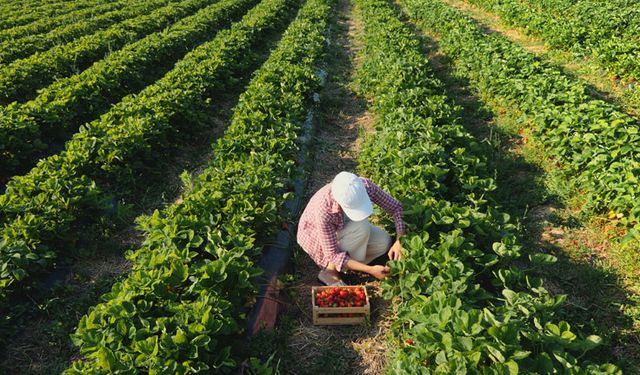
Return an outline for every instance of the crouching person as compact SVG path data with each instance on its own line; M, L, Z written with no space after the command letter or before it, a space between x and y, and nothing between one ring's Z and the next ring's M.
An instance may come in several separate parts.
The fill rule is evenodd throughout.
M326 285L344 285L339 274L349 270L365 272L381 280L385 278L389 272L389 267L381 265L368 265L375 259L388 253L389 259L396 260L402 256L402 250L399 240L406 230L402 217L402 204L370 180L347 172L340 172L331 183L324 186L313 195L305 209L298 225L297 242L321 269L317 278ZM368 219L373 211L372 201L392 215L395 221L397 240L392 244L390 235L384 230L370 223Z

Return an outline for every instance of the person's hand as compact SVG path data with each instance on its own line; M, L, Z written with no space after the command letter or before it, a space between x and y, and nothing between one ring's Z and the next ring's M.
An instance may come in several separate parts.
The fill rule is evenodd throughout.
M399 240L396 240L395 242L390 249L388 253L388 255L389 259L394 260L399 260L402 256L402 247Z
M378 265L372 266L369 272L370 274L380 280L384 279L389 274L390 270L391 269L387 266Z

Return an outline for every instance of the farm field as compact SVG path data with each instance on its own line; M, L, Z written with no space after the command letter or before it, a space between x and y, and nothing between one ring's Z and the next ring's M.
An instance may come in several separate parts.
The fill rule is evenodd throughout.
M161 0L146 1L60 0L0 0L0 261L0 374L200 373L307 374L521 373L602 374L640 374L640 90L636 82L640 69L640 10L633 1L553 0ZM314 326L309 300L319 269L294 242L299 212L292 210L344 169L368 177L402 202L408 233L401 238L405 256L389 263L392 272L384 281L357 272L345 275L345 282L367 285L372 315L363 326ZM251 311L265 298L262 257L283 234L293 253L288 271L272 282L280 312L273 328L254 332ZM393 232L393 222L376 210L373 221Z

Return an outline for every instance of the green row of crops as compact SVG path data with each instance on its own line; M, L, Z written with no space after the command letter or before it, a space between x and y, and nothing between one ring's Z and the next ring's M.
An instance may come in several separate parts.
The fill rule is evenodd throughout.
M67 144L61 153L42 160L26 175L13 178L8 184L5 194L0 197L0 294L2 301L10 290L34 272L47 268L68 247L73 247L83 228L91 226L107 227L117 219L115 203L144 184L144 176L159 168L158 153L180 144L210 125L205 123L203 114L210 105L210 100L234 81L234 76L243 74L257 58L252 52L291 17L296 0L262 3L229 29L219 32L213 40L203 44L188 54L165 76L136 95L128 95L98 119L82 127Z
M586 212L605 213L611 211L624 216L622 223L631 229L627 239L638 234L637 228L640 217L640 188L637 177L640 173L640 124L615 105L591 98L584 84L569 77L556 68L540 60L522 48L498 34L487 34L469 17L438 0L402 0L409 15L425 32L439 34L439 45L446 54L452 58L459 73L469 79L471 84L488 98L499 99L503 103L524 113L526 119L534 124L533 132L537 140L543 144L547 155L555 159L560 169L566 173L567 180L573 190L579 192Z
M402 260L390 263L392 276L383 281L384 296L393 300L395 309L388 367L393 374L438 373L446 374L589 373L621 373L614 365L592 363L584 353L598 345L601 340L598 336L584 337L565 322L555 322L553 313L564 300L563 296L551 296L544 288L541 280L530 275L526 269L554 262L553 256L545 254L526 254L518 242L516 228L491 199L491 193L496 187L481 148L474 139L456 120L460 115L459 110L449 104L441 83L434 77L417 40L410 29L400 21L387 0L356 0L364 27L364 47L361 53L362 66L358 71L357 80L361 93L371 99L371 109L377 119L375 135L366 140L359 158L362 172L376 181L385 181L384 186L393 195L401 198L406 209L405 218L409 225L409 234L402 238L405 255Z
M9 4L0 4L0 11L4 16L0 21L0 30L22 26L45 18L51 21L58 16L63 16L71 12L92 7L103 2L99 0L88 0L68 2L63 0L59 0L54 2L36 1L22 3L13 1ZM54 21L52 27L56 26Z
M85 122L94 119L127 94L137 92L164 74L188 51L209 38L218 30L239 17L251 6L255 4L255 0L224 0L208 6L211 0L187 0L149 16L149 20L154 20L157 29L199 7L206 6L195 14L180 20L160 32L152 34L117 51L110 54L79 74L60 80L41 90L36 98L24 104L14 103L0 110L0 175L11 176L17 172L33 166L41 153L46 151L51 143L65 141Z
M13 12L8 10L2 12L4 17L0 21L0 41L19 38L24 36L44 33L57 27L71 23L93 14L97 11L102 12L122 7L125 3L115 2L112 7L103 8L104 1L100 0L87 0L83 1L68 2L64 5L54 4L35 9L30 7L27 12L23 9L18 9Z
M169 2L166 0L160 0L149 3L134 5L128 13L131 18L98 32L75 39L67 43L57 45L47 50L33 54L23 59L18 60L6 65L0 65L0 103L5 105L15 101L24 102L35 97L37 89L44 87L58 79L69 76L84 70L107 54L143 37L147 34L161 30L176 21L176 17L187 16L206 4L211 3L211 0L187 1L176 2L147 14L147 12Z
M294 164L299 152L299 139L312 96L320 81L313 71L324 51L331 0L309 0L285 33L277 48L255 75L236 107L230 128L215 146L215 158L201 175L187 185L183 201L151 216L142 224L148 236L142 247L132 254L133 272L104 297L105 302L96 306L81 320L74 339L83 357L67 373L129 373L178 374L199 372L226 373L236 368L247 354L238 338L245 326L245 317L257 290L255 276L261 271L253 264L261 253L261 246L280 228L281 218L279 214L288 195L284 193L296 170ZM253 13L254 17L286 4L281 0L264 0Z
M569 4L563 0L470 0L470 2L498 14L506 22L523 28L529 33L543 38L546 45L552 48L571 51L579 54L593 57L612 74L634 79L640 79L640 8L636 0L610 1L584 0Z
M69 25L42 34L27 36L17 39L10 39L0 44L0 64L6 65L16 60L24 58L40 51L45 51L57 45L64 44L68 41L90 34L119 22L137 17L145 14L167 4L170 0L154 0L137 2L112 11L97 10L101 13L92 17L88 16ZM108 4L104 7L115 7Z

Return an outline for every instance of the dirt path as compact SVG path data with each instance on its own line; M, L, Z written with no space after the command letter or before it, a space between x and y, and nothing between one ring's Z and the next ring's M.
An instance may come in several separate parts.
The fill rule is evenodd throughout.
M590 57L578 57L569 52L548 49L540 38L529 36L522 32L517 28L506 23L497 15L461 0L443 0L443 2L462 11L480 23L490 32L499 33L536 55L563 70L565 74L583 80L589 84L590 94L601 99L614 102L619 105L630 115L640 118L640 98L637 93L638 87L633 90L631 85L625 84L618 80L612 80L608 73Z
M295 263L296 267L295 280L289 287L292 303L282 319L288 327L285 361L280 365L283 372L289 374L378 374L382 372L384 365L386 323L384 319L387 303L381 298L377 281L366 281L372 300L372 318L370 324L362 326L329 327L313 325L310 302L310 286L322 284L316 279L319 269L305 253L297 248ZM328 56L329 80L322 93L323 103L315 143L313 168L308 181L306 201L320 188L331 181L336 174L344 170L357 172L357 158L364 135L373 132L373 118L366 108L366 102L356 97L350 86L357 63L356 53L360 47L357 38L363 27L353 18L352 7L348 0L339 0L336 14L332 28L332 41Z

